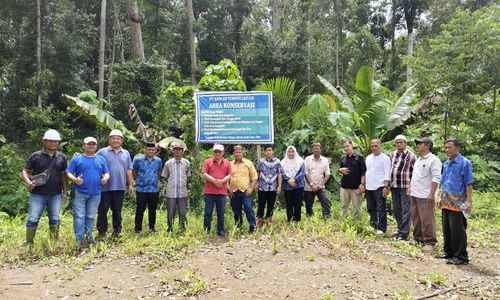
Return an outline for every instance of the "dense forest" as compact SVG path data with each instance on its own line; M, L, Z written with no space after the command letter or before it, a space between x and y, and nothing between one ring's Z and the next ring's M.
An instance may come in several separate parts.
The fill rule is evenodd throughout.
M133 155L141 150L140 140L168 141L178 137L188 145L188 157L199 162L208 152L194 142L193 92L200 90L268 90L273 92L275 132L275 141L280 157L285 146L293 143L302 154L307 154L311 143L317 140L324 145L325 153L336 164L341 154L340 139L350 137L365 154L369 140L376 137L388 142L401 132L412 138L426 135L434 139L437 154L443 159L442 143L446 137L455 136L463 142L462 152L473 161L475 189L497 191L500 168L499 146L500 141L499 114L496 106L500 80L500 6L496 1L480 0L264 0L104 0L100 1L78 0L0 0L0 210L12 216L26 209L27 191L18 175L29 153L41 147L41 137L46 129L55 128L63 135L61 150L70 155L79 150L84 136L97 136L104 144L110 128L121 128L128 133L125 146ZM195 178L193 189L201 186L201 178ZM386 143L386 150L394 148L392 143Z

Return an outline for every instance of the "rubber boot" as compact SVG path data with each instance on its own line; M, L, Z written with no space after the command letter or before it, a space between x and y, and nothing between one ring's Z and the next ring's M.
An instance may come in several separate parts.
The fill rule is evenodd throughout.
M271 226L272 224L272 216L270 216L266 218L266 220L267 226Z
M257 228L261 228L263 225L263 218L259 217L258 216L256 224Z
M59 240L59 225L49 225L50 235L50 239L57 243Z
M26 231L26 243L27 249L30 253L33 250L34 246L34 240L37 228L28 228L27 226Z

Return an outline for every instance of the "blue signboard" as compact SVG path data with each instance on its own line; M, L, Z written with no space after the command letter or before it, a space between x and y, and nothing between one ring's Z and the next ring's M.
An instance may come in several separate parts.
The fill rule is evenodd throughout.
M196 142L205 143L273 143L274 139L273 114L272 96L271 92L200 92L195 94L196 118Z

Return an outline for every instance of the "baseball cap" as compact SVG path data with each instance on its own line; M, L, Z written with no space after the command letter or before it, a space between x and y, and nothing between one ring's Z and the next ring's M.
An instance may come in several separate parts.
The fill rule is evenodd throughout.
M214 144L213 148L214 152L216 150L224 151L224 146L221 144Z
M184 145L183 145L179 143L172 143L172 146L171 144L172 149L179 148L183 150L184 150Z
M395 141L400 140L404 140L402 141L407 142L407 139L404 135L400 134L401 135L397 135L394 140Z
M428 145L433 146L433 143L431 139L427 137L421 137L423 138L419 138L415 139L415 142L417 145L421 143L424 143Z
M83 142L85 144L89 144L87 143L93 142L97 144L97 140L93 137L86 137Z

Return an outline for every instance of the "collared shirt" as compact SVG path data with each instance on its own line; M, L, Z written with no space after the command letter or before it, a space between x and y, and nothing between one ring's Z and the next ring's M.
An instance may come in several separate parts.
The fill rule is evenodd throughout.
M392 167L391 174L391 187L396 188L408 188L410 185L410 180L412 175L413 169L414 164L416 160L416 157L412 151L406 149L404 152L394 151L391 156L391 163Z
M330 169L329 162L325 157L320 155L319 159L315 159L313 154L309 156L304 159L305 167L305 174L309 175L312 181L311 184L320 184L326 176L331 175ZM306 180L304 188L305 191L312 191L312 188Z
M166 162L162 172L161 176L165 178L167 182L166 195L167 198L183 198L188 197L188 186L187 188L188 179L191 175L190 168L190 163L186 158L182 158L178 161L175 157L170 159Z
M465 202L467 195L466 186L473 184L472 171L472 165L470 161L459 153L452 162L449 158L444 164L442 176L441 180L442 184L442 189L444 197L442 205L442 208L456 211L460 211L457 205L461 202Z
M377 190L379 188L384 186L384 181L390 181L391 167L390 159L385 153L381 153L377 155L372 154L368 155L366 159L366 163L365 186L366 190L371 191Z
M99 195L102 190L102 186L100 181L102 177L102 175L109 172L107 164L105 159L101 156L96 155L92 157L87 156L84 154L82 154L72 158L69 165L66 169L66 173L70 173L77 177L82 176L83 180L83 184L79 185L75 184L74 185L75 190L87 195Z
M145 156L147 155L142 154L133 159L133 169L136 173L136 191L146 193L155 193L159 191L158 180L158 174L162 169L162 162L160 158L155 156L150 160Z
M206 173L215 179L220 179L218 180L224 179L228 175L232 174L232 169L229 161L223 158L219 163L213 157L204 161L202 169L202 173ZM216 187L214 183L209 182L205 180L204 192L205 194L226 195L227 193L227 182L221 187Z
M366 168L364 157L354 152L350 157L346 155L342 160L339 167L347 167L351 173L342 176L341 183L341 187L345 189L357 189L361 183L361 177L365 176Z
M438 157L433 154L429 152L425 155L418 158L414 165L412 177L410 183L411 189L410 196L418 198L427 198L430 194L432 183L439 183L441 176L441 170L442 164Z
M230 188L232 192L241 191L243 192L247 190L253 180L257 180L257 173L255 168L252 162L248 159L242 158L242 161L238 163L234 160L230 162L232 171L230 182Z
M259 173L259 185L258 187L259 191L277 191L278 183L278 174L283 173L283 170L281 166L279 158L274 157L269 160L268 161L265 157L260 159L256 169Z
M31 193L51 195L57 194L61 194L62 190L62 176L62 172L64 172L67 166L67 158L62 152L56 151L51 157L45 149L32 153L29 157L24 168L31 171L31 175L36 175L46 171L50 166L48 181L43 185L34 187ZM53 160L57 160L51 165Z
M132 161L130 155L128 151L122 148L117 152L114 151L111 146L100 149L96 154L104 157L108 166L110 175L110 179L108 180L107 184L102 187L102 192L109 191L125 191L127 188L127 171L132 169Z

